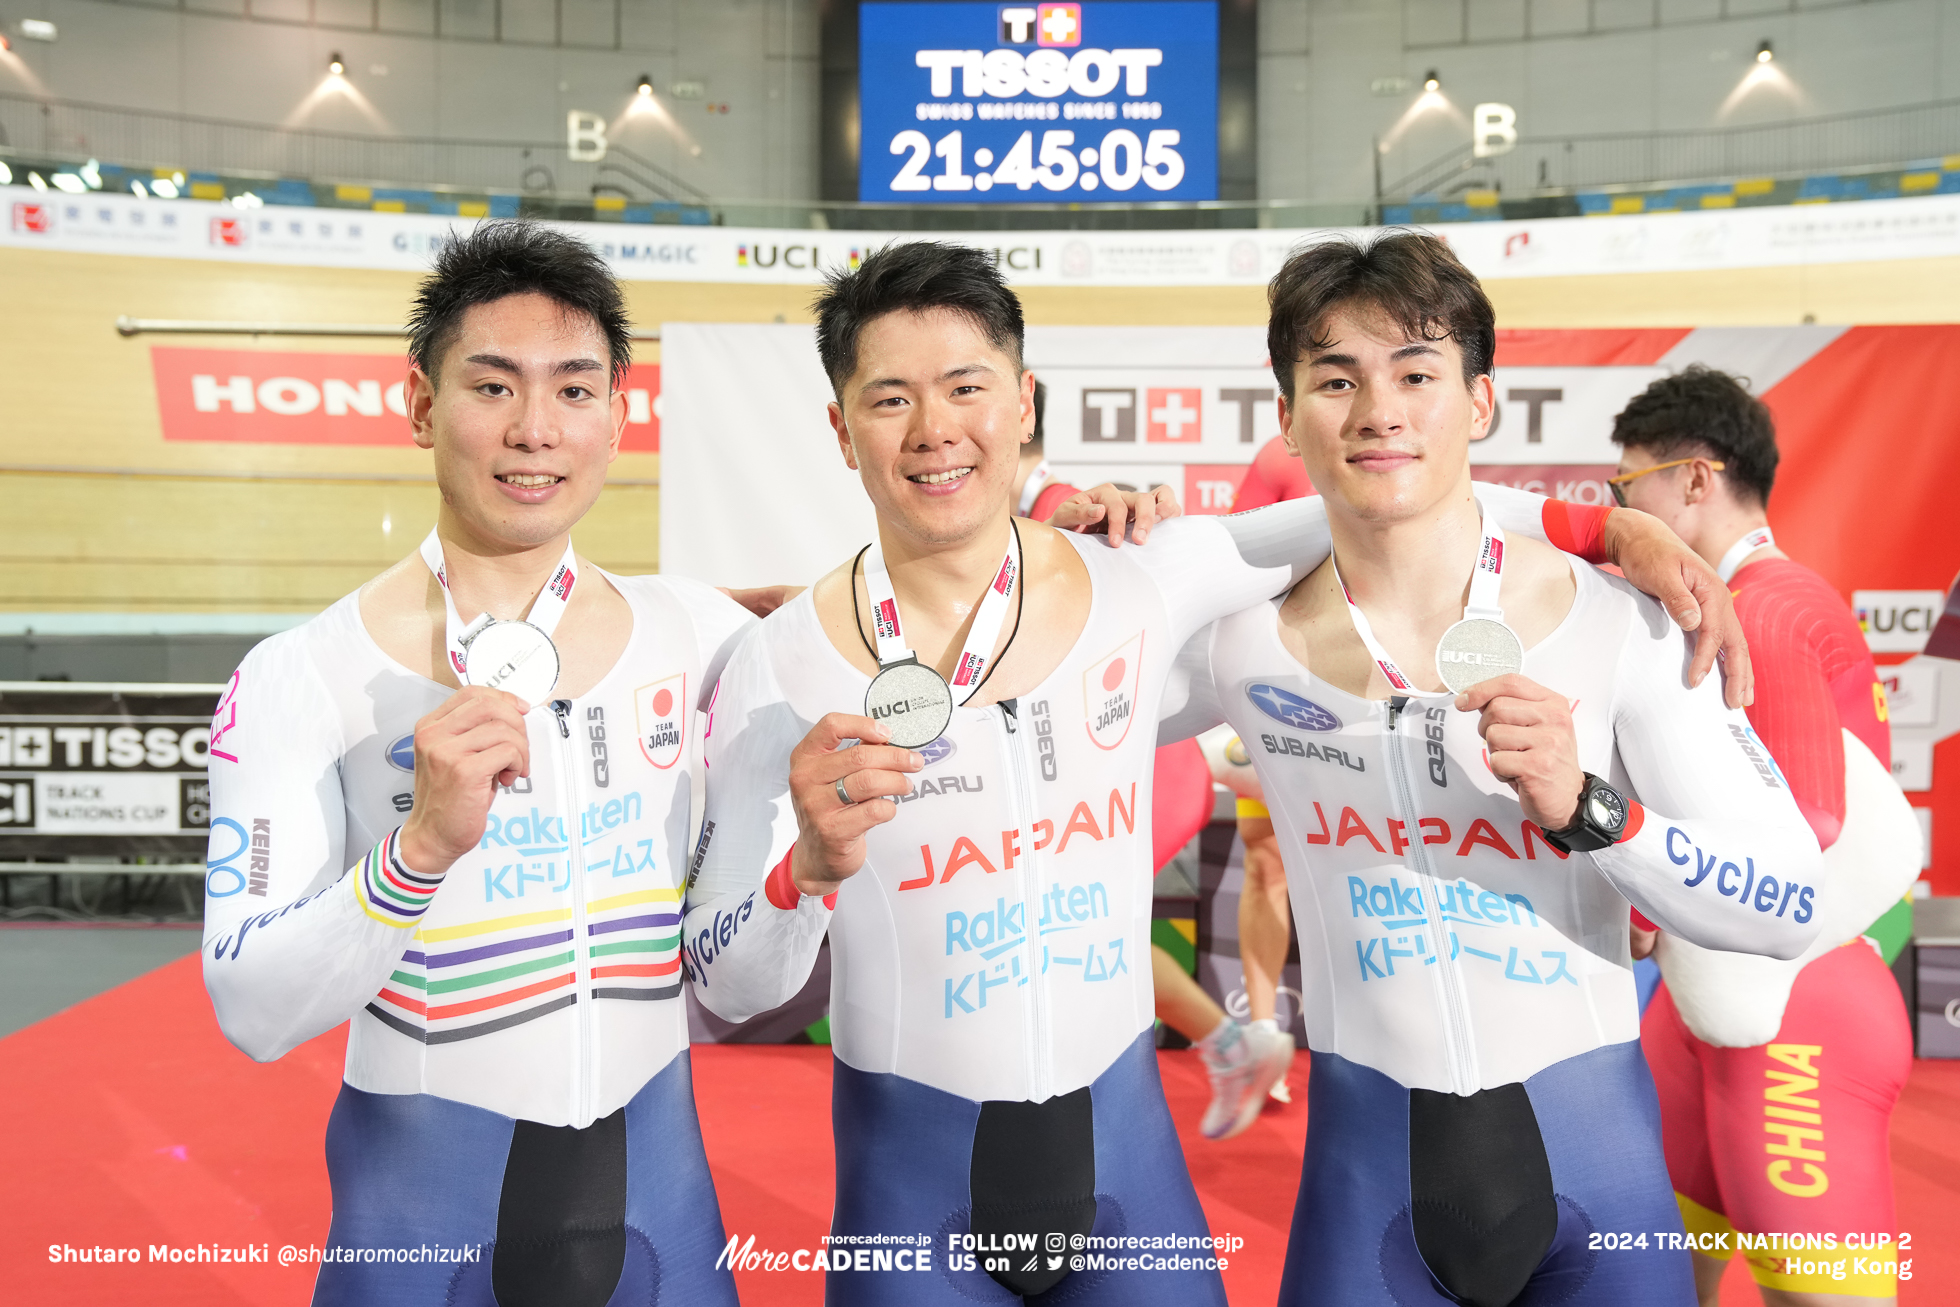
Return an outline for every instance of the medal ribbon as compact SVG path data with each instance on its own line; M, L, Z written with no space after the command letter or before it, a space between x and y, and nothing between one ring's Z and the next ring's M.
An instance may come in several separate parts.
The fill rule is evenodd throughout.
M1717 568L1720 579L1726 584L1739 569L1744 559L1756 551L1776 545L1773 534L1769 526L1765 525L1753 529L1740 538L1724 555Z
M1022 569L1018 529L1012 530L1009 545L975 616L950 684L956 705L963 704L977 688L991 657ZM867 592L871 602L877 657L882 668L917 659L913 650L906 645L894 591L877 542L868 546L863 563Z
M1503 623L1503 614L1499 597L1505 542L1504 531L1487 510L1482 515L1482 541L1464 612L1464 619L1481 618ZM1375 636L1365 615L1355 602L1340 575L1338 565L1330 551L1336 577L1357 633L1392 688L1412 696L1429 697L1455 697L1452 691L1428 692L1417 690L1397 666Z
M462 683L469 684L465 671L467 646L483 628L498 619L486 610L466 627L462 622L447 578L444 554L437 531L433 529L419 547L421 555L442 589L446 612L446 644L452 669ZM569 540L563 558L523 619L550 637L561 618L576 581L574 552Z

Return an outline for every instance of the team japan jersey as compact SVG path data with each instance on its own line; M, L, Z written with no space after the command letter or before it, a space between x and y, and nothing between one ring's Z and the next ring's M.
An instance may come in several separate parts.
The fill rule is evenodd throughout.
M1158 711L1175 652L1207 622L1286 588L1327 556L1326 516L1319 499L1304 499L1233 518L1180 518L1157 527L1147 544L1110 549L1102 539L1069 535L1091 577L1092 601L1083 635L1038 688L1002 705L956 708L894 819L869 831L865 865L839 888L834 905L798 895L781 865L798 831L787 788L790 753L826 712L861 712L870 679L836 652L807 593L764 620L729 660L711 716L706 748L708 804L699 872L689 891L685 958L702 1004L736 1022L788 1000L806 979L826 928L832 943L831 1033L835 1055L859 1071L891 1073L973 1100L1042 1100L1091 1084L1154 1020L1149 944L1152 883L1152 780ZM1543 538L1542 499L1521 492L1479 487L1508 529Z
M1628 940L1628 901L1669 932L1712 948L1792 958L1811 942L1823 907L1819 850L1783 779L1741 712L1724 707L1719 676L1688 689L1686 639L1653 602L1618 579L1575 561L1577 595L1563 623L1525 655L1522 674L1570 699L1581 768L1607 779L1631 801L1621 842L1594 853L1560 853L1524 815L1515 793L1488 769L1476 713L1455 711L1450 698L1361 699L1319 679L1280 643L1277 602L1262 603L1220 621L1193 641L1178 665L1192 680L1190 704L1164 726L1166 740L1225 716L1253 759L1282 848L1302 953L1303 1016L1310 1046L1382 1072L1406 1087L1464 1094L1524 1080L1555 1063L1640 1035Z
M680 989L680 914L698 750L696 707L750 616L712 588L673 578L605 576L631 606L634 630L618 662L586 696L536 707L527 715L531 776L496 794L479 847L438 877L401 864L394 835L413 805L414 725L456 691L404 669L374 644L351 594L311 621L256 646L234 675L214 719L211 761L212 827L202 971L224 1034L256 1060L270 1060L351 1018L345 1082L373 1094L429 1094L546 1125L584 1126L626 1104L688 1042Z

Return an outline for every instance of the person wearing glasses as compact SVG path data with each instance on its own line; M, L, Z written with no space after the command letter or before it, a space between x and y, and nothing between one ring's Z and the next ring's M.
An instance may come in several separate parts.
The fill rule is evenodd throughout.
M1846 1249L1848 1232L1895 1230L1888 1142L1890 1115L1911 1067L1912 1041L1905 1007L1878 943L1865 934L1911 885L1921 867L1917 822L1892 777L1884 692L1858 624L1831 583L1778 549L1766 512L1779 459L1770 411L1735 378L1702 366L1654 382L1616 417L1613 438L1622 448L1615 495L1665 522L1712 564L1732 589L1759 674L1748 716L1830 863L1832 891L1819 937L1801 957L1785 962L1708 951L1635 920L1635 954L1655 950L1665 979L1644 1015L1641 1040L1658 1088L1668 1169L1687 1230L1702 1246L1693 1259L1701 1303L1713 1307L1739 1232L1836 1235L1837 1251L1792 1253L1777 1248L1744 1252L1751 1274L1773 1307L1809 1307L1894 1300L1899 1251L1889 1248L1861 1258Z

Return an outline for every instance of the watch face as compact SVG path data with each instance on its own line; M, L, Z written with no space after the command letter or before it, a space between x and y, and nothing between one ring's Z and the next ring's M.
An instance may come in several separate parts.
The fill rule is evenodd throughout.
M1588 816L1592 824L1606 831L1616 831L1625 823L1626 811L1623 799L1614 791L1603 786L1596 786L1587 795Z

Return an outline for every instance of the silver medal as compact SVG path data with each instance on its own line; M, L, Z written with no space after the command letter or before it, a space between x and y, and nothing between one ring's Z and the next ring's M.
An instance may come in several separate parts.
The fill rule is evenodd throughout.
M1524 652L1519 637L1504 622L1482 617L1462 620L1447 629L1438 642L1436 660L1439 677L1451 692L1461 693L1484 681L1522 670Z
M942 736L951 720L955 703L949 686L936 671L911 659L886 666L872 680L865 698L865 714L888 730L890 744L912 749L923 747Z
M549 634L529 622L514 620L494 620L483 627L467 642L463 680L467 684L505 690L533 708L548 701L560 675L560 660Z

